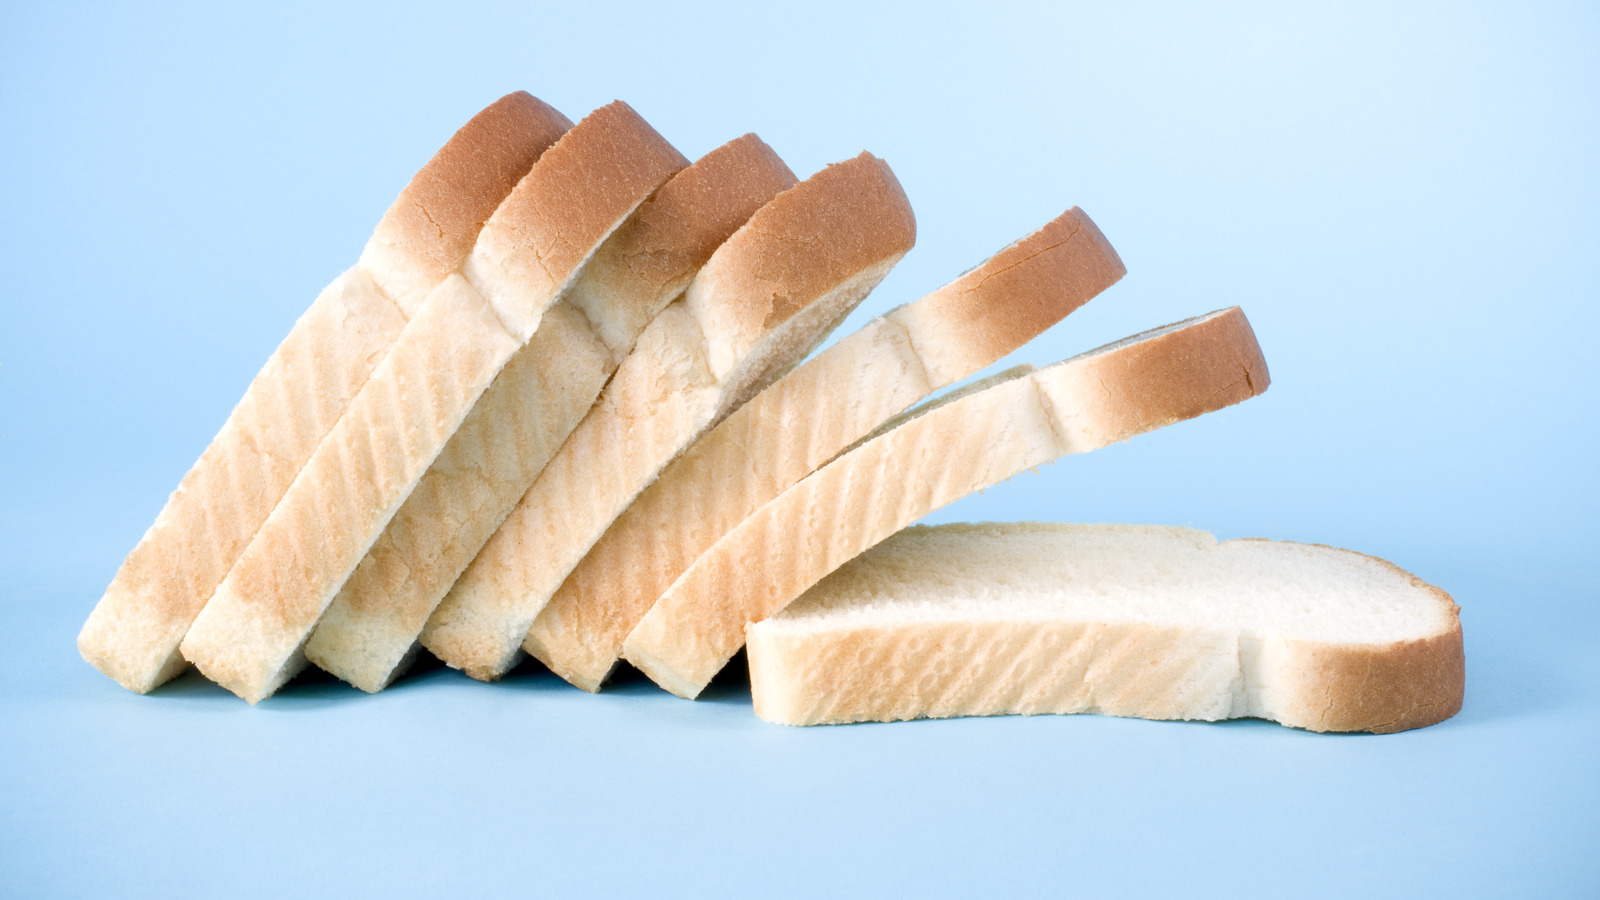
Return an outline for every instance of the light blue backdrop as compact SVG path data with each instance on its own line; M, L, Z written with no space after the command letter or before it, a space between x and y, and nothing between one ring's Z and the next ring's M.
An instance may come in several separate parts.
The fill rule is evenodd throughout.
M1600 578L1600 367L1594 359L1600 291L1600 14L1584 4L1345 6L1060 5L568 6L384 4L261 8L7 4L0 20L0 622L0 895L667 894L1309 894L1596 896L1600 891ZM349 264L400 185L458 125L494 97L521 87L575 117L624 98L690 157L753 129L803 174L867 148L890 161L918 211L919 245L844 328L932 289L1075 203L1093 215L1128 264L1128 278L1011 360L1046 363L1136 331L1222 306L1242 304L1256 327L1275 381L1264 398L1026 476L950 507L933 520L1031 518L1188 524L1218 532L1333 543L1386 557L1451 591L1462 606L1470 676L1465 710L1441 726L1388 737L1323 737L1260 723L1168 724L1093 717L975 720L796 730L757 721L736 678L691 705L634 678L591 698L530 665L495 687L433 668L374 698L324 680L298 684L254 710L193 676L144 699L121 690L78 659L72 638L112 574L277 342L323 284Z

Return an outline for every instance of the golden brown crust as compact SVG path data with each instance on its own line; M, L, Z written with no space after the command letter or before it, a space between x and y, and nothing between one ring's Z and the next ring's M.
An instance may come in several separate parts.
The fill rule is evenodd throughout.
M795 176L771 148L753 134L747 134L713 150L666 181L603 246L568 299L587 313L601 337L617 355L625 354L652 317L684 290L719 247L776 195L796 184ZM633 304L606 303L616 297L636 298Z
M536 166L520 181L486 224L472 253L471 263L489 262L502 273L494 283L485 283L469 262L466 276L488 295L503 318L508 313L495 288L511 289L519 296L537 297L557 288L636 207L674 173L687 166L689 162L628 105L618 100L586 116L541 156ZM521 322L506 322L514 333L524 330Z
M1116 343L1074 360L1072 366L1052 367L1041 374L1041 385L1061 427L1063 441L1075 448L1088 449L1123 440L1143 432L1231 405L1265 391L1270 383L1266 363L1249 322L1236 306Z
M629 221L628 240L617 243L626 257L619 261L630 277L648 285L678 283L686 287L693 274L709 260L716 249L771 200L797 183L795 176L770 147L753 134L746 134L712 151L670 179Z
M1317 731L1392 733L1431 725L1455 715L1463 706L1465 686L1465 660L1458 606L1448 593L1384 559L1341 548L1312 543L1316 547L1364 557L1435 597L1446 626L1438 633L1425 638L1382 645L1348 645L1299 640L1288 644L1301 683L1277 721Z
M997 253L990 260L910 307L888 316L906 327L919 356L923 358L936 389L963 379L1018 348L1121 279L1127 272L1116 252L1089 217L1076 206L1028 236Z
M362 258L386 292L410 315L429 289L461 265L491 215L533 165L573 125L564 115L521 90L501 98L471 119L421 168L380 221Z
M432 263L435 281L441 280L458 266L497 207L546 150L558 141L573 125L564 115L526 92L518 91L505 96L473 117L420 170L384 217L384 223L410 236L413 252Z
M716 288L691 296L690 305L703 326L728 334L736 345L750 336L767 333L807 307L820 296L881 261L905 254L916 241L915 219L903 189L885 161L863 151L858 157L831 165L774 198L762 208L716 253L699 277ZM794 253L795 244L808 246L821 252Z

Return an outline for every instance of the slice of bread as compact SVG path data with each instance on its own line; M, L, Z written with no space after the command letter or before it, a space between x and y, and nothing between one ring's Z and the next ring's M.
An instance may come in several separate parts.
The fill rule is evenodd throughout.
M864 154L830 167L775 197L718 249L684 294L651 323L585 420L571 436L433 614L422 635L423 645L447 663L478 679L496 679L515 663L528 627L569 572L622 511L692 440L807 353L873 288L914 243L914 219L899 183L883 160ZM554 648L540 657L562 676L569 676Z
M773 722L799 725L974 715L1094 712L1144 718L1209 720L1257 716L1314 731L1396 732L1440 722L1460 710L1464 691L1464 656L1457 606L1447 594L1383 560L1326 546L1257 540L1218 542L1210 534L1181 527L1015 523L916 527L900 532L830 575L777 615L748 627L748 657L756 714Z
M220 430L123 564L78 636L83 658L127 688L143 693L179 674L185 667L178 645L203 606L431 290L466 259L484 223L543 152L572 125L563 115L524 92L504 97L470 120L414 177L381 220L358 262L323 291L268 360Z
M746 135L715 150L672 177L601 247L561 302L547 314L532 338L497 376L321 618L305 648L308 660L365 691L379 691L402 671L431 612L595 402L606 381L651 319L680 294L717 248L767 202L797 181L788 168L756 135Z
M431 292L195 620L181 646L182 653L208 677L253 703L272 693L305 663L301 649L315 622L495 376L537 329L541 320L601 244L665 179L688 163L627 105L617 102L593 112L545 152L487 222L460 271Z
M1084 452L1239 402L1267 389L1267 368L1246 318L1236 307L1131 337L1072 359L913 411L779 495L720 539L675 582L626 639L624 657L669 691L692 699L743 645L745 626L774 615L833 570L919 518L962 497L1069 454Z
M618 519L565 580L530 629L525 647L559 660L570 681L593 690L603 682L620 657L625 638L677 577L717 540L760 507L880 425L929 394L969 376L1021 346L1121 278L1126 272L1115 252L1086 214L1074 208L936 291L871 322L778 380L693 444Z

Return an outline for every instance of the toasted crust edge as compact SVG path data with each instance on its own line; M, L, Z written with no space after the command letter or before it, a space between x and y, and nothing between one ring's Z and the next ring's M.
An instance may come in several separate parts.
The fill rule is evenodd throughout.
M460 266L493 213L546 151L572 127L571 121L558 111L522 90L504 96L467 121L419 170L383 216L361 258L386 292L410 314L425 292Z
M1074 207L990 257L977 267L916 302L892 311L885 317L905 327L935 389L960 381L1027 343L1127 275L1120 257L1093 221L1079 207Z
M1458 605L1447 592L1389 561L1357 551L1321 544L1306 545L1360 556L1409 581L1411 585L1432 595L1439 602L1447 627L1432 636L1380 645L1351 645L1299 640L1290 642L1290 649L1304 673L1301 684L1277 722L1318 732L1350 732L1393 733L1427 726L1446 720L1462 710L1465 694L1465 652Z
M812 306L816 299L867 269L904 256L915 244L916 226L911 206L895 174L885 161L865 151L853 158L832 164L772 198L714 253L687 292L688 305L710 340L713 370L721 379L750 344ZM819 263L814 254L798 254L784 249L783 244L819 241L823 236L835 251Z

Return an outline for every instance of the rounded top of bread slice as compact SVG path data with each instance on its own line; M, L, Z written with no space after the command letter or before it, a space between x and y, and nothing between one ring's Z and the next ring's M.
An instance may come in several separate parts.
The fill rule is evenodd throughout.
M907 528L831 574L786 609L755 627L781 632L856 629L889 622L973 620L1131 622L1278 635L1331 644L1383 644L1428 638L1458 628L1457 607L1445 592L1382 560L1351 551L1319 545L1249 539L1220 542L1203 531L1177 527L1035 523L986 523Z
M688 161L625 102L615 101L590 113L551 146L501 203L482 230L466 262L463 273L488 300L511 332L526 338L535 329L546 305L572 282L582 265L608 236L670 176L688 165Z
M1121 279L1126 273L1125 265L1093 221L1075 206L1032 233L1002 249L991 258L918 301L891 311L887 317L905 328L932 385L941 386L959 381L1020 347Z
M776 153L755 134L746 134L716 148L668 179L599 250L582 277L565 299L584 310L604 342L615 353L627 353L635 337L664 305L680 295L719 246L775 195L795 185L798 179ZM650 298L649 302L615 304L606 302L611 297Z
M764 382L775 362L792 363L832 329L915 243L915 219L903 189L886 161L865 152L854 158L831 165L773 198L717 250L686 291L686 303L706 332L709 364L716 379L737 385L738 403L748 398L749 386Z
M547 149L557 142L573 124L564 115L526 92L518 91L502 97L469 120L414 176L383 217L363 253L362 262L385 292L406 312L414 312L427 291L459 267L494 211Z

